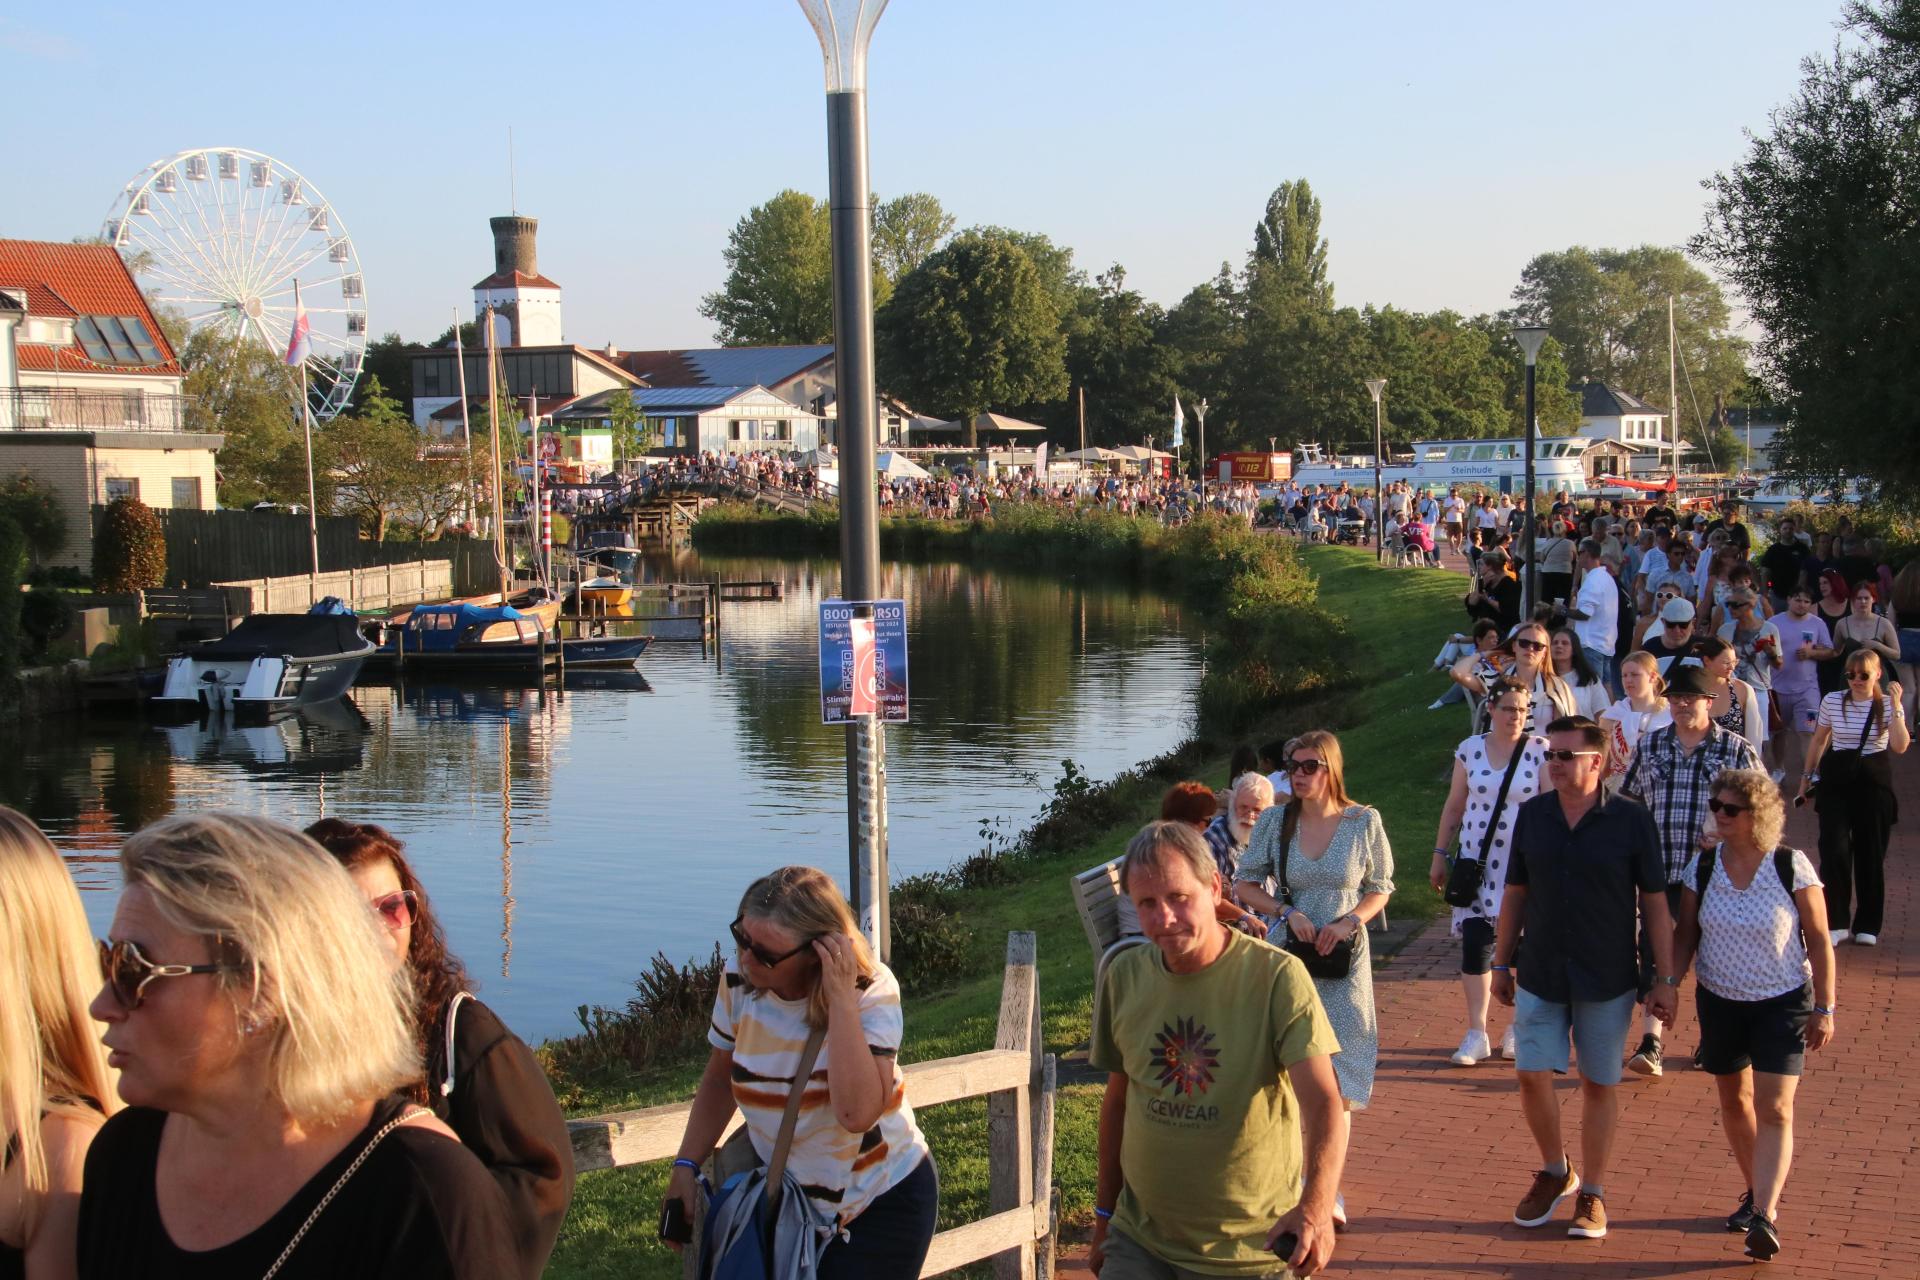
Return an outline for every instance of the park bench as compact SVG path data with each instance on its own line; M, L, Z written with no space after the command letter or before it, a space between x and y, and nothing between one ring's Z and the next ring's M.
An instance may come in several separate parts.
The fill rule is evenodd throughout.
M1106 968L1121 950L1147 941L1142 934L1133 905L1119 887L1119 859L1092 867L1071 877L1075 904L1096 961L1094 988L1096 1000Z

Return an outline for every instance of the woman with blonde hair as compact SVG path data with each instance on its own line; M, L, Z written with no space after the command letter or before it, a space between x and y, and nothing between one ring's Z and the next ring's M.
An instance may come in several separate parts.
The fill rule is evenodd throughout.
M1309 950L1328 960L1338 951L1348 955L1344 976L1314 976L1314 984L1341 1046L1332 1061L1347 1115L1370 1104L1378 1055L1378 1034L1366 923L1384 911L1393 889L1393 856L1378 810L1350 801L1344 783L1344 757L1336 736L1326 730L1311 730L1289 741L1284 762L1293 789L1290 802L1261 814L1236 872L1234 890L1241 903L1277 921L1268 940L1274 945ZM1269 878L1280 883L1285 902L1262 887ZM1336 1225L1346 1222L1343 1201L1336 1200Z
M1845 659L1846 691L1827 694L1822 699L1796 803L1814 792L1819 822L1820 867L1833 942L1875 946L1884 920L1884 859L1897 811L1890 756L1906 752L1912 739L1898 682L1883 686L1881 656L1870 650L1856 650Z
M1665 683L1653 654L1637 649L1621 660L1620 673L1624 696L1606 707L1596 719L1608 738L1608 772L1604 782L1610 793L1617 790L1629 767L1638 744L1647 733L1672 723L1672 715L1664 695Z
M0 1277L57 1280L73 1277L82 1170L88 1148L107 1113L118 1104L98 1027L86 1011L97 963L79 896L59 854L29 818L0 805L0 1149Z
M1700 1066L1716 1079L1722 1124L1747 1188L1725 1227L1745 1234L1748 1255L1764 1262L1779 1251L1778 1207L1793 1152L1793 1100L1806 1053L1820 1050L1834 1036L1835 966L1820 878L1802 851L1781 845L1785 809L1779 790L1763 771L1728 769L1714 777L1709 805L1719 836L1715 847L1696 854L1682 874L1674 960L1676 981L1697 958L1697 1004L1701 1031Z
M127 1107L105 1123L88 1156L80 1210L79 1273L83 1280L135 1277L253 1280L334 1277L510 1277L518 1274L502 1197L483 1165L432 1115L393 1095L420 1075L408 977L393 961L378 924L347 871L308 837L269 820L204 812L165 818L129 838L119 856L124 885L108 941L99 944L105 983L92 1003Z
M770 1160L796 1078L816 1105L801 1105L786 1164L820 1215L837 1229L819 1260L818 1280L919 1275L934 1232L938 1199L938 1173L904 1092L896 1058L904 1036L900 989L892 972L873 955L837 885L823 871L790 865L752 882L729 928L736 947L718 990L709 1036L712 1051L695 1097L666 1193L693 1220L701 1165L711 1154L737 1107L759 1160ZM809 1071L802 1061L810 1048L818 1053Z

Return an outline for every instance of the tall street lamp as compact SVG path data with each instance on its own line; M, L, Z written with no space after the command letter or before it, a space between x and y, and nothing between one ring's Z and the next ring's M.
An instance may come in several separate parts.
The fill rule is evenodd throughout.
M1383 559L1383 532L1385 508L1382 473L1382 399L1387 380L1383 378L1367 379L1366 385L1376 407L1376 428L1374 458L1375 483L1374 492L1374 527L1377 564Z
M841 456L840 479L842 598L851 601L873 601L880 591L876 487L876 397L870 235L871 218L865 99L867 54L871 36L888 0L797 0L818 38L824 55L827 101L836 383ZM877 715L857 717L846 729L850 864L849 899L864 934L884 959L890 952L886 901L888 885L885 804L884 735Z
M1203 506L1206 498L1208 475L1208 463L1205 445L1205 423L1208 410L1208 402L1203 395L1196 407L1198 422L1198 453L1199 459L1201 499Z
M1525 468L1523 511L1523 552L1526 564L1521 617L1530 617L1538 595L1538 568L1535 552L1535 507L1536 365L1538 354L1548 334L1547 327L1539 325L1527 325L1514 328L1513 336L1524 354L1526 371L1525 378L1524 452Z

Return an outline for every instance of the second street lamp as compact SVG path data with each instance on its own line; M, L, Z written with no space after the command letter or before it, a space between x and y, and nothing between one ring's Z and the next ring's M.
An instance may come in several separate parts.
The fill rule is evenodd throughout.
M1515 328L1513 335L1525 358L1524 464L1525 468L1523 504L1523 553L1526 564L1522 603L1522 619L1530 617L1538 597L1538 568L1535 552L1535 506L1536 366L1538 354L1548 334L1546 326L1528 325Z
M1366 385L1376 407L1376 424L1374 458L1374 527L1377 564L1383 559L1383 532L1385 513L1385 499L1382 489L1382 399L1387 380L1383 378L1366 380Z

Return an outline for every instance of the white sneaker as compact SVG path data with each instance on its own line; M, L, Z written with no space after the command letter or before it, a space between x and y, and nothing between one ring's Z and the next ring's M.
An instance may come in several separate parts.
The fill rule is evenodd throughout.
M1484 1059L1492 1056L1492 1049L1487 1034L1481 1030L1468 1030L1464 1036L1459 1047L1451 1056L1450 1061L1456 1066L1471 1066Z
M1516 1039L1514 1026L1509 1025L1503 1035L1500 1047L1500 1055L1504 1058L1510 1060L1516 1058Z
M1851 940L1857 945L1865 947L1875 947L1878 942L1877 935L1870 933L1854 933Z
M1773 783L1777 786L1783 782L1785 777L1785 769L1777 769L1771 771L1769 775Z
M1445 704L1442 700L1437 699L1429 705L1428 710L1440 710L1444 708Z
M1830 935L1830 940L1833 945L1838 945L1846 943L1851 936L1849 931L1845 929L1838 929L1832 931Z

